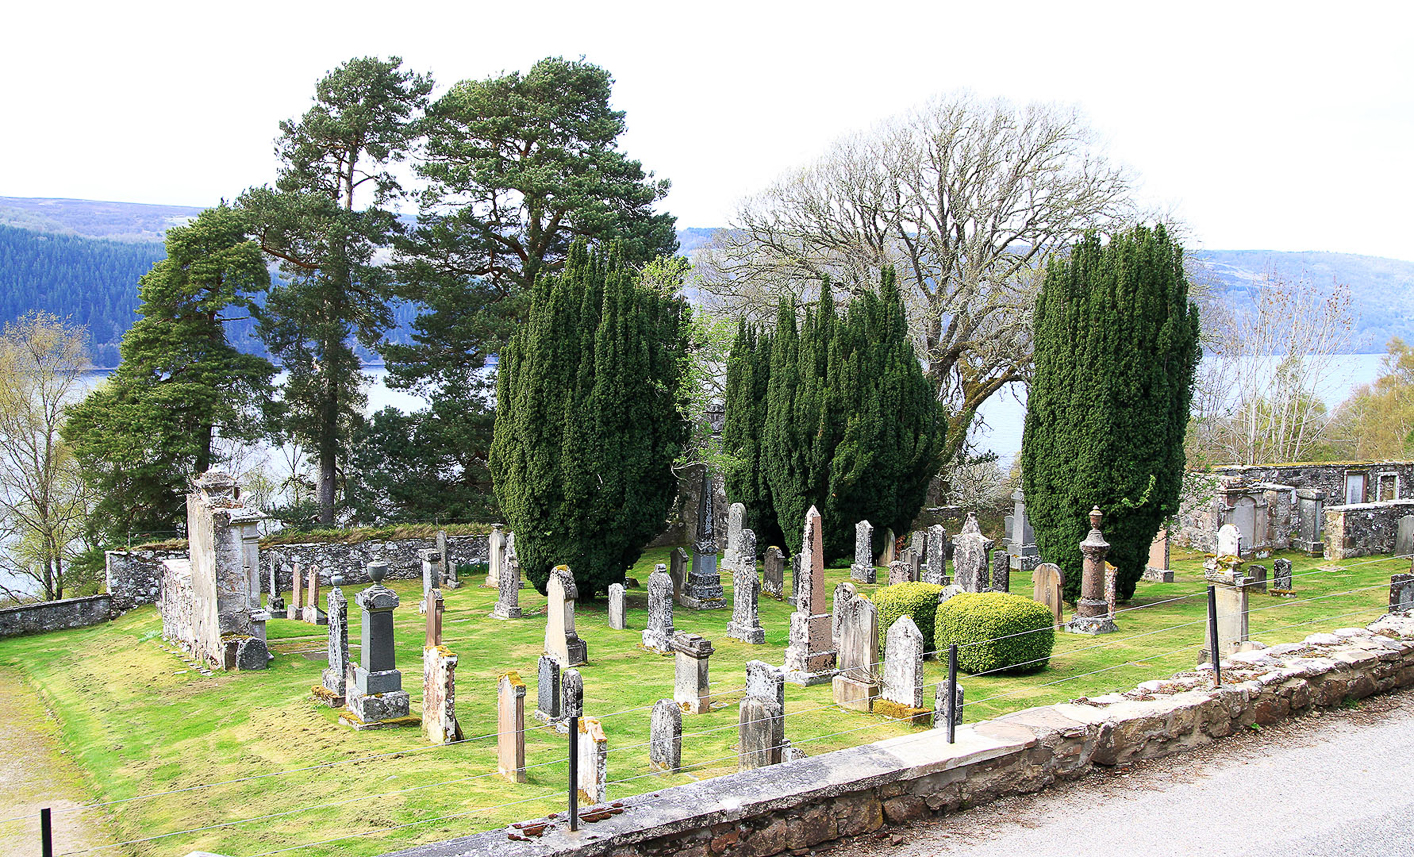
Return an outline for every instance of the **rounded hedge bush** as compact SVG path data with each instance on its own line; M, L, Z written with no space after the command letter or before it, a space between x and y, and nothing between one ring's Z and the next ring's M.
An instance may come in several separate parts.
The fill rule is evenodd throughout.
M1023 596L997 592L959 593L936 607L935 635L938 650L942 650L953 644L958 644L958 668L970 674L994 671L1034 672L1045 668L1054 646L1053 615L1046 605Z
M910 615L923 636L924 653L934 651L934 624L938 603L937 599L943 587L923 582L903 582L879 588L874 594L872 599L878 609L879 635L879 648L881 655L884 650L888 630L897 619L904 615Z

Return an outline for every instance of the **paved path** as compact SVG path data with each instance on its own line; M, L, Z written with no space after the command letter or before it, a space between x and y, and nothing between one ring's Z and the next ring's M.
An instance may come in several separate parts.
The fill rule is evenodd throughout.
M1110 857L1209 855L1228 857L1316 857L1320 855L1414 855L1410 819L1414 817L1414 691L1363 700L1361 708L1315 714L1223 740L1198 751L1091 776L1079 782L866 837L828 850L832 857L962 855L969 857L1025 857L1031 855Z
M77 805L83 794L75 768L61 752L55 723L33 691L10 670L0 670L0 815L0 820L24 815L23 821L0 824L0 857L30 857L40 854L38 814L41 808L47 806L53 810L54 845L56 854L106 843L100 820L94 818L92 812L62 812Z

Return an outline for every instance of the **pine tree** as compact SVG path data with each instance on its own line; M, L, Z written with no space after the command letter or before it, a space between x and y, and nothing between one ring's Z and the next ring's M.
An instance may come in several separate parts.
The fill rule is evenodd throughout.
M1088 531L1087 513L1097 504L1105 514L1104 529L1121 599L1131 598L1144 566L1150 542L1164 519L1177 513L1184 465L1183 443L1198 358L1198 309L1188 300L1182 250L1161 227L1138 227L1105 243L1090 233L1065 257L1049 264L1035 310L1035 374L1029 390L1022 452L1023 484L1040 554L1064 569L1066 599L1078 598L1082 557L1077 547Z
M643 287L616 247L592 254L584 241L573 243L563 271L538 279L525 320L501 356L497 382L497 414L489 465L504 518L517 535L517 553L530 580L543 593L550 570L561 563L571 567L584 598L623 580L625 572L661 527L678 485L670 467L689 437L678 389L687 358L687 306L681 298Z

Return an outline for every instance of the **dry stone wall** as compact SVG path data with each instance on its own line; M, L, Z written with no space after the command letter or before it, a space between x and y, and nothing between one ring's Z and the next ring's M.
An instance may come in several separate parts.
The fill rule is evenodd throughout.
M1372 554L1394 553L1399 519L1414 512L1414 498L1381 502L1329 507L1325 508L1325 558L1333 560L1340 560Z
M115 614L114 599L109 593L92 596L52 601L0 609L0 638L90 626L107 621Z

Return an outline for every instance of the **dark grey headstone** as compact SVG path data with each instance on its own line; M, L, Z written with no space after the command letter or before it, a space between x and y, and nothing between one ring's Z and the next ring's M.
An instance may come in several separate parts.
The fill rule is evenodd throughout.
M990 590L1000 592L1009 592L1009 578L1011 567L1010 557L1005 550L993 550L991 557L991 579Z
M682 737L682 710L673 699L660 699L654 706L651 713L649 752L650 765L653 769L670 772L678 772L681 767Z
M1288 592L1292 590L1292 564L1289 559L1278 558L1273 561L1273 570L1272 589Z
M1414 515L1407 515L1398 519L1397 531L1394 554L1402 558L1409 558L1414 557Z
M1391 576L1389 607L1389 612L1403 612L1414 610L1414 573L1405 573Z
M561 719L562 698L560 666L556 659L547 655L543 655L539 658L538 667L537 696L537 709L546 719L557 720Z
M579 671L575 669L569 669L564 671L562 678L562 717L583 717L583 682Z
M770 546L765 553L763 568L762 593L778 600L783 600L784 573L785 561L784 555L779 547Z
M270 658L269 650L264 640L255 637L251 637L241 641L237 646L236 653L236 670L262 670L267 668Z

